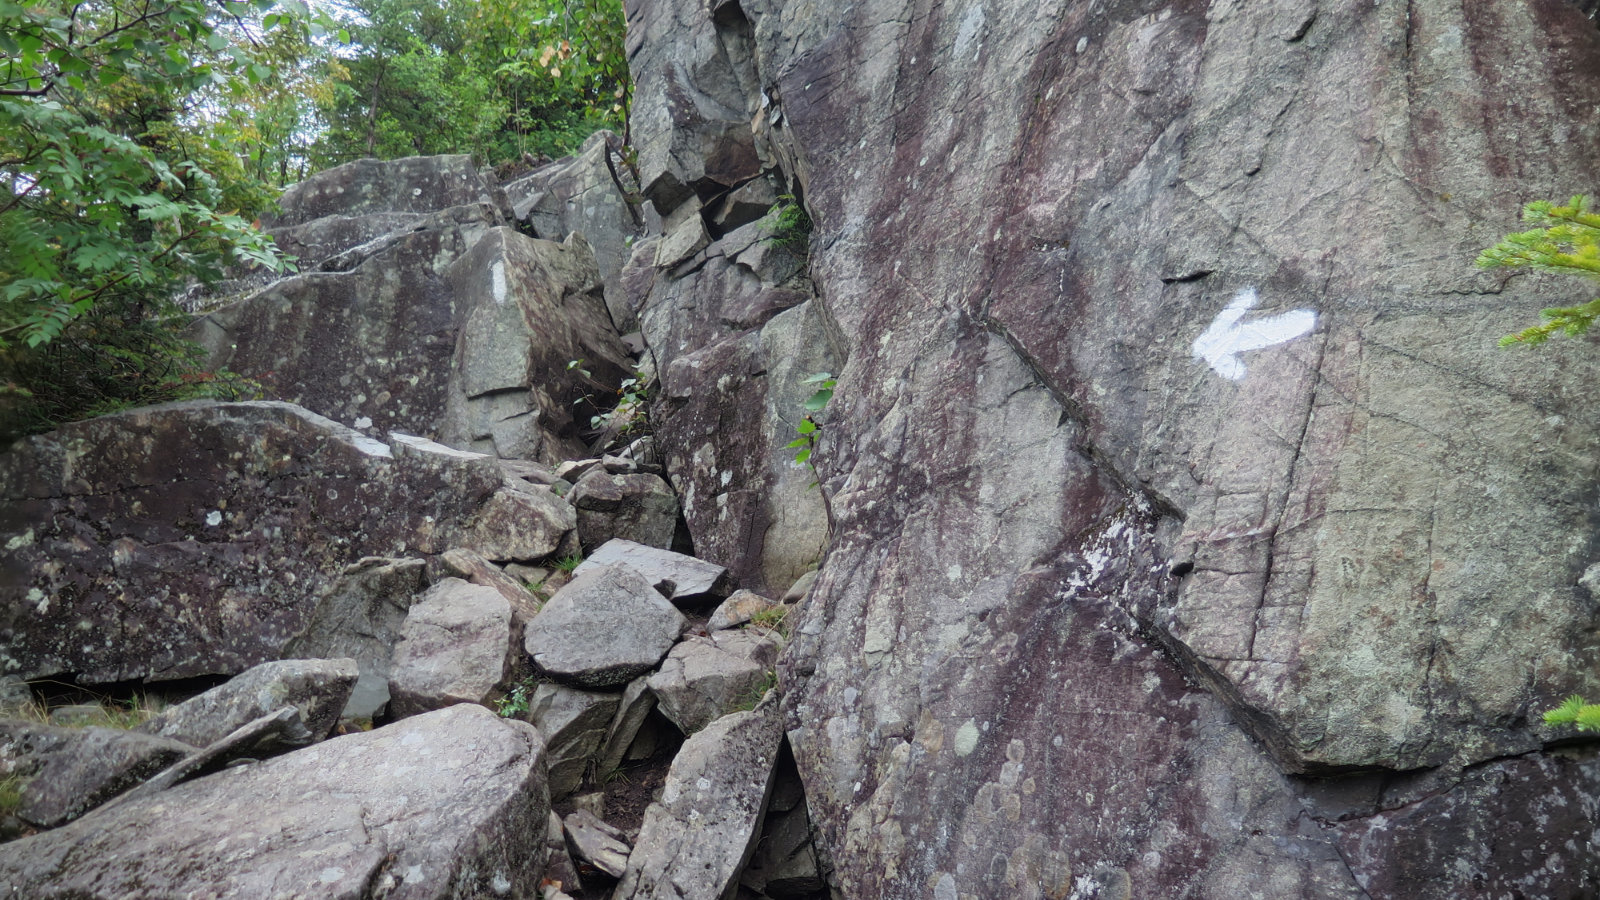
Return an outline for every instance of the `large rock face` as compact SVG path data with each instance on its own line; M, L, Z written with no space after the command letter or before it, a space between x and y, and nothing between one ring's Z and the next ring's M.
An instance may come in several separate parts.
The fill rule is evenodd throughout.
M236 672L282 656L293 640L304 654L374 656L364 645L384 629L392 599L353 588L347 567L367 557L437 554L481 535L491 521L500 531L520 525L505 513L504 476L493 459L396 443L393 447L286 403L193 403L143 409L79 423L18 443L0 458L0 613L0 669L21 679L75 672L82 681L163 680ZM356 610L334 602L352 592ZM531 514L527 531L545 523Z
M861 897L1346 896L1566 896L1593 892L1600 866L1577 846L1598 822L1589 807L1541 817L1600 776L1592 748L1550 753L1537 713L1571 691L1600 692L1586 569L1595 562L1591 507L1600 418L1581 389L1600 364L1582 344L1509 354L1493 344L1570 288L1478 274L1473 255L1514 225L1521 201L1568 193L1600 167L1600 34L1575 6L1552 1L1378 3L1005 2L963 8L906 0L837 4L630 2L637 97L666 99L635 119L642 179L668 224L715 193L711 161L746 140L800 188L816 224L810 266L818 321L848 359L815 456L831 512L830 550L786 666L792 742L840 895ZM748 460L746 431L674 425L676 410L757 370L729 311L743 310L715 242L654 275L650 302L677 296L684 315L645 331L663 372L667 453ZM1549 822L1537 830L1497 833L1499 820ZM680 483L692 530L700 496ZM734 468L726 502L754 472ZM1366 772L1328 783L1299 776Z
M102 898L138 896L311 897L357 900L378 896L451 900L473 897L534 896L543 867L545 823L548 815L541 740L532 726L500 719L480 706L458 706L412 718L378 731L340 738L289 755L209 776L102 810L65 827L0 847L0 879L16 896Z

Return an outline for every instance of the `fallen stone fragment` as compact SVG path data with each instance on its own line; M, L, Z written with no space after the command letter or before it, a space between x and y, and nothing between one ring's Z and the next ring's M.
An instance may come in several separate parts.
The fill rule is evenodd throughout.
M342 718L372 718L389 703L389 681L393 652L412 601L422 588L425 565L424 560L368 557L346 568L330 590L320 600L305 631L287 645L285 652L292 657L319 658L355 658L360 673L341 714Z
M402 639L396 647L390 683L392 713L399 718L458 703L482 703L503 680L512 633L511 606L496 588L470 584L457 578L445 578L433 586L413 605L402 629Z
M744 625L761 613L785 609L782 605L748 590L741 590L734 593L714 610L706 625L708 631L724 630Z
M0 846L0 881L17 897L69 896L85 900L131 897L354 898L381 896L419 900L535 896L544 866L548 804L543 782L542 743L532 726L500 719L481 707L462 705L411 718L379 730L341 737L254 765L231 768L151 796L130 798L58 829Z
M671 546L679 515L678 501L670 486L659 476L651 474L612 474L606 467L588 471L577 483L567 498L576 510L579 537L584 548L597 549L615 537L657 548L667 548Z
M565 817L563 823L567 838L576 855L613 879L619 879L625 871L630 849L624 834L606 823L587 810L579 810Z
M596 757L596 771L602 779L621 767L630 746L650 713L656 706L656 698L648 687L648 678L641 677L628 684L622 693L615 717L609 726L606 736Z
M117 804L163 791L189 778L205 768L234 759L259 756L262 748L276 748L284 744L310 744L312 740L295 708L287 706L248 722L204 748L193 752L117 799Z
M774 900L800 900L814 895L825 887L817 862L812 840L810 820L806 807L802 804L786 811L768 813L757 848L740 879L744 886Z
M494 561L532 561L546 557L559 549L565 536L577 526L576 513L568 503L548 489L529 486L527 490L503 488L490 498L476 520L458 538L459 543Z
M514 627L519 627L538 612L539 602L522 583L510 574L510 567L502 570L476 552L459 548L448 551L437 558L440 569L450 577L456 577L474 584L493 588L511 605Z
M648 808L614 900L704 900L726 896L751 852L767 800L782 735L781 717L775 700L762 703L754 710L725 716L690 738L675 757L659 801Z
M525 720L536 726L546 742L550 793L553 801L562 799L579 788L598 751L617 712L619 701L618 694L584 691L562 685L540 684L532 691Z
M165 710L140 725L134 730L180 741L192 747L206 747L246 723L289 705L295 707L313 740L322 740L333 729L356 683L359 670L356 660L346 659L283 660L261 664L200 695Z
M781 598L781 602L786 605L798 604L807 597L818 576L818 570L814 569L800 576L786 591Z
M575 572L581 573L590 566L622 565L640 573L665 596L676 604L726 597L731 589L727 568L681 554L623 539L615 539L600 546Z
M614 688L655 667L687 626L687 620L637 572L625 566L584 565L574 579L555 594L525 630L525 648L539 669L557 679L585 688Z
M758 702L764 682L769 681L779 648L777 641L743 630L714 632L710 637L690 637L673 647L658 671L647 680L651 691L656 696L662 713L686 734L693 734L723 715L743 705Z
M134 787L195 750L193 746L166 738L102 727L62 730L68 732L49 741L59 742L53 751L40 755L36 775L21 790L21 804L17 811L21 819L38 827L54 828L77 818L115 796Z

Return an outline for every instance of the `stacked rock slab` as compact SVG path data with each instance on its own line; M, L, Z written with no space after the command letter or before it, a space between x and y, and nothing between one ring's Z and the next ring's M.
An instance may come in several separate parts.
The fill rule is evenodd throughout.
M1537 714L1568 692L1600 693L1584 572L1594 563L1590 505L1600 417L1581 390L1600 362L1580 343L1514 355L1493 345L1565 289L1476 273L1472 257L1514 225L1522 201L1568 193L1600 167L1600 31L1568 3L997 3L957 6L902 0L826 5L659 2L632 9L635 96L665 98L634 117L642 177L666 220L707 177L691 148L720 148L740 121L802 191L812 219L812 306L848 359L814 457L831 514L830 551L785 666L791 738L838 894L853 897L1341 897L1568 896L1592 892L1600 866L1581 846L1597 815L1559 798L1600 788L1593 745L1552 752ZM661 366L669 418L711 385L748 378L750 356L707 341ZM689 314L719 303L710 250L654 280L702 285ZM708 461L749 457L743 431L665 446ZM687 517L710 499L680 483ZM758 90L731 97L753 69Z
M445 156L391 161L359 160L317 174L285 193L282 213L268 223L286 251L301 255L300 273L205 315L192 331L210 353L210 363L257 380L276 396L342 422L437 437L454 446L555 462L582 449L579 433L593 407L574 420L574 404L611 393L629 366L601 296L601 277L591 246L580 237L564 243L534 240L512 230L504 193L478 173L467 156ZM583 359L581 371L567 362Z
M542 744L535 730L523 723L505 721L478 706L458 706L415 717L376 731L338 738L288 755L223 772L115 806L53 831L0 846L0 881L18 896L104 898L133 896L326 897L400 896L419 898L534 896L543 870L548 802L543 783Z
M556 546L529 544L528 536L553 530L529 505L516 520L507 517L504 477L494 459L416 444L385 444L286 403L192 403L144 409L82 422L18 443L0 459L0 664L21 679L74 672L82 683L231 674L286 655L356 657L378 679L410 598L391 594L414 582L423 563L383 562L383 558L429 555L484 539L498 528L519 533L492 541L538 558Z

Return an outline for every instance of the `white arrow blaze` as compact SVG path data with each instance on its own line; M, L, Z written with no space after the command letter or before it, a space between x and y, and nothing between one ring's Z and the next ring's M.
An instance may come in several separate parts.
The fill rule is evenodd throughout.
M1239 357L1240 353L1267 348L1309 334L1315 326L1316 316L1312 310L1293 310L1278 315L1240 323L1243 315L1260 301L1255 288L1247 288L1240 291L1232 301L1194 342L1193 354L1206 362L1221 376L1236 381L1245 378L1246 368Z

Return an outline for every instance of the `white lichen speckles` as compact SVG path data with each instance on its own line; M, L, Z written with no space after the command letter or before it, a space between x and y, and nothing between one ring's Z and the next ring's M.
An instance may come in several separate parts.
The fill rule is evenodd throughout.
M953 750L958 757L964 757L972 753L976 747L980 736L980 731L973 719L969 719L957 729L952 744Z
M205 521L207 526L212 527L218 527L222 522L223 517L220 510L213 510L207 514Z
M958 900L958 895L956 883L954 877L948 873L943 873L935 884L933 894L934 900Z
M28 589L27 600L35 604L36 612L40 614L47 613L49 606L49 598L38 587Z
M20 535L15 536L6 542L5 549L9 551L15 551L23 547L33 544L35 540L34 531L30 528Z

